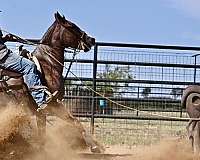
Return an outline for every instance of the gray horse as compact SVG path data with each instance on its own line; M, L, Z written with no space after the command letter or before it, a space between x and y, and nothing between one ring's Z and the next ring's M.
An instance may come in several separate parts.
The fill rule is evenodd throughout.
M196 85L192 85L190 86L189 86L184 90L183 95L181 101L182 106L187 109L186 110L186 111L191 119L188 124L186 128L188 133L189 140L191 141L192 147L195 154L200 154L200 117L200 86Z

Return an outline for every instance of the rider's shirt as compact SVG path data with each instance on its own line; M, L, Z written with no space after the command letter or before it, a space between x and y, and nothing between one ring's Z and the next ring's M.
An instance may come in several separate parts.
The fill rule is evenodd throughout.
M0 30L0 60L1 60L7 55L9 51L5 44L4 43L3 39L2 38L3 35L1 29Z

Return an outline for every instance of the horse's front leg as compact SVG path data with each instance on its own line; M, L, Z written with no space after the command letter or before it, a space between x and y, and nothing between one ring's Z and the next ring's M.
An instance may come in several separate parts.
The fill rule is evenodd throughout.
M78 128L81 133L83 138L86 143L90 148L92 152L99 153L104 152L104 148L97 143L92 137L92 136L87 133L82 125L78 119L73 116L70 112L65 109L63 105L59 103L59 105L50 107L50 112L57 116L58 117L63 120L66 121L71 122L69 123L74 124L74 126Z
M36 119L38 132L38 137L40 138L40 142L39 142L42 148L42 145L43 147L45 143L46 131L46 115L41 113L37 113L36 115Z

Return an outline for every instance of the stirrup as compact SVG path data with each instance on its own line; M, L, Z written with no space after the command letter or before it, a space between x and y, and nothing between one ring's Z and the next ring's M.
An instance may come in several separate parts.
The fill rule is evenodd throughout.
M46 109L47 105L45 102L44 104L40 105L38 109L37 107L37 112L40 112Z
M59 92L58 91L54 91L52 94L47 90L44 91L49 95L48 96L46 99L46 103L50 103L49 102L56 99L58 95ZM49 93L47 93L47 92L48 92Z
M46 100L46 102L42 104L37 108L37 112L43 112L44 110L44 113L48 105L48 103L57 98L59 92L57 91L56 91L51 94L50 95Z
M43 89L44 91L47 95L46 103L50 103L48 102L50 101L57 98L59 92L58 91L54 91L53 93L50 92L46 86L33 86L29 89L32 91L32 90L36 90Z

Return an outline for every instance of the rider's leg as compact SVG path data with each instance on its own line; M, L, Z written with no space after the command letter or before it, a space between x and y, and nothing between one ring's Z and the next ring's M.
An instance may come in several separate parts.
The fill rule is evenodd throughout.
M0 62L0 66L20 73L23 74L24 80L28 87L30 89L35 86L42 86L41 80L38 73L36 66L33 62L27 59L16 54L17 53L10 52L7 58L2 62ZM42 104L44 104L46 103L47 95L43 88L39 89L31 90L31 94L33 97L39 108Z

